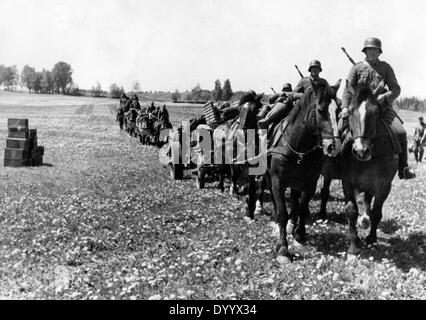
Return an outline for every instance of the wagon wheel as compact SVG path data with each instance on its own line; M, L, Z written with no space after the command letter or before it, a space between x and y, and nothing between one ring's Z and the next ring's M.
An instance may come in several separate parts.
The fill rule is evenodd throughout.
M205 181L206 173L204 168L200 167L198 170L196 177L196 187L199 189L203 189L205 186Z
M183 177L183 166L180 164L169 164L168 166L171 179L176 180L181 180Z

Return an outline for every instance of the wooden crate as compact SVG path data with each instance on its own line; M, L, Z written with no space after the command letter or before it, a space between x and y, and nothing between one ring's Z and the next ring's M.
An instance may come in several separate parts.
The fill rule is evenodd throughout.
M28 119L15 119L11 118L13 119L8 119L8 128L11 129L16 129L20 130L24 129L28 129Z
M5 149L4 158L6 159L21 160L28 160L29 156L29 154L28 150L24 149L17 149L7 148Z
M23 129L9 128L8 136L9 138L13 138L28 139L29 135L29 133L28 129Z
M6 141L6 148L17 149L25 149L29 150L30 148L30 143L29 139L15 138L7 138Z
M4 159L4 167L20 167L27 166L27 162L26 162L22 159Z
M33 151L31 154L30 161L30 165L33 166L38 166L43 164L44 147L42 146L37 146Z
M32 150L36 148L37 146L37 129L29 129L29 135L30 149Z

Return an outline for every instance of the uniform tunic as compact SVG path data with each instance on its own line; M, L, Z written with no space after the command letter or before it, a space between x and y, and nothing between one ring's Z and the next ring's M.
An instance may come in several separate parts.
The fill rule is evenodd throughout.
M392 67L388 63L378 60L374 63L367 63L366 61L358 63L352 67L347 79L348 83L344 90L342 102L343 107L347 107L350 105L353 93L357 85L368 85L372 91L377 87L383 79L386 86L387 84L388 90L392 93L387 98L387 103L383 104L383 108L382 112L386 114L390 112L393 114L392 107L393 102L400 94L401 90Z

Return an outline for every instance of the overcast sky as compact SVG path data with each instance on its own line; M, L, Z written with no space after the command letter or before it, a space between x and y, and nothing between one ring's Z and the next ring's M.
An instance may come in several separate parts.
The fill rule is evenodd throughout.
M198 83L204 88L213 89L215 79L230 79L234 90L249 90L271 93L270 86L278 91L284 82L298 83L299 76L294 67L296 63L306 76L309 60L318 59L323 63L322 76L332 83L347 76L351 65L339 48L344 46L357 62L364 59L361 49L365 39L374 35L382 40L384 53L380 58L392 65L402 88L402 96L415 96L426 98L426 44L423 33L426 29L426 1L419 0L252 0L70 0L0 0L0 40L0 64L17 65L20 70L26 63L40 70L44 68L51 69L58 60L72 64L74 81L81 88L91 88L98 80L105 90L114 82L129 90L133 81L138 80L143 90L189 90Z

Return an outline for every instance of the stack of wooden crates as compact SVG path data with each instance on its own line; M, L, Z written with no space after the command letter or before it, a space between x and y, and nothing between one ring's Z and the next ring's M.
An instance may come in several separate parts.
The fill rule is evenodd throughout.
M8 119L8 137L6 141L6 147L4 157L4 167L38 166L43 163L44 146L37 146L37 129L29 129L28 123L28 119Z

